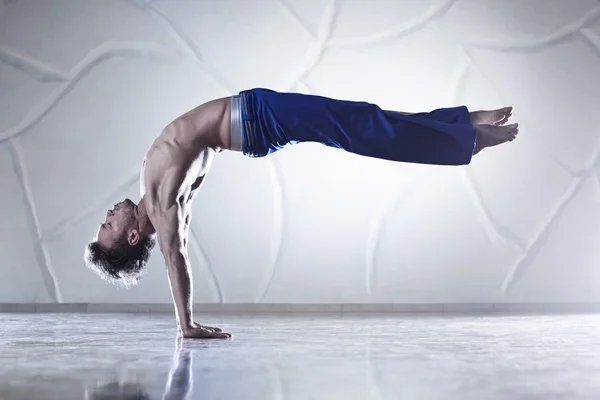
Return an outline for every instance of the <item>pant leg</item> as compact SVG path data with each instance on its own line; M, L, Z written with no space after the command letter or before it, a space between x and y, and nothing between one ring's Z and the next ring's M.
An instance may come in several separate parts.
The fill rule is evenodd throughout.
M456 108L463 108L461 107L454 107L450 108L443 108L432 110L434 111L412 114L415 116L427 118L432 119L437 121L451 124L462 123L470 123L470 117L468 109L460 110L462 112L456 112Z
M391 111L382 110L379 106L369 103L331 99L326 97L293 93L280 93L264 89L254 89L245 92L254 131L254 146L247 146L247 154L257 156L264 156L291 143L308 142L315 142L342 149L359 155L395 161L439 165L462 165L470 163L475 143L475 131L470 123L469 110L465 106L435 110L429 113L406 115Z

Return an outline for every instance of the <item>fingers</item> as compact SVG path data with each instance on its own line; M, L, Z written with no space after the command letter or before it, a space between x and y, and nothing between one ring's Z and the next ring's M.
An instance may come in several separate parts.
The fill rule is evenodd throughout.
M194 321L194 326L198 328L202 328L210 330L216 332L222 332L222 330L221 328L208 326L202 325L195 322Z
M231 334L227 333L220 332L216 332L205 330L199 330L185 337L187 338L204 339L227 339L231 338Z
M222 332L222 329L221 329L217 327L204 326L204 328L209 329L215 332Z
M231 338L232 334L221 332L220 328L218 332L213 330L208 327L200 326L198 324L194 324L197 325L193 328L182 331L183 338L208 339L214 338L221 339L226 339Z

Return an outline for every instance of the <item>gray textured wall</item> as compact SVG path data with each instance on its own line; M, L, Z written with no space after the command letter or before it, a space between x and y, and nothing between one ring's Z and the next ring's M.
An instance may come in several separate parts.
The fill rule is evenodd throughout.
M518 141L481 154L466 168L443 168L396 164L361 158L317 145L298 145L259 161L230 153L219 156L194 207L192 258L197 302L367 303L372 302L497 302L600 301L600 188L598 178L600 106L600 2L596 0L422 0L418 1L282 0L127 1L3 0L0 11L0 302L170 302L170 295L161 256L157 250L141 285L126 292L99 280L82 262L83 249L107 208L125 196L139 199L138 169L149 144L170 120L200 103L255 86L375 102L388 109L419 111L463 103L475 109L513 105L522 132Z

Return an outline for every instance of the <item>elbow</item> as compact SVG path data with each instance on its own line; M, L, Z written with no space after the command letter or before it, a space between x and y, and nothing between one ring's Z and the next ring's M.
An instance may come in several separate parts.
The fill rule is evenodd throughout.
M179 248L173 248L164 252L164 256L166 263L167 269L178 268L187 264L187 256L183 250Z

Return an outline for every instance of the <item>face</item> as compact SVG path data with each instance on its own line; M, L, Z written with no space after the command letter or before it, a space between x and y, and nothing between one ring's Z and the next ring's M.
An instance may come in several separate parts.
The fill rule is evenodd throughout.
M100 226L97 236L97 240L100 245L107 249L111 247L114 242L125 234L127 235L127 239L130 244L134 245L138 235L137 230L131 228L135 225L136 220L134 212L135 208L135 204L129 199L125 199L125 200L117 204L106 212L106 219Z

